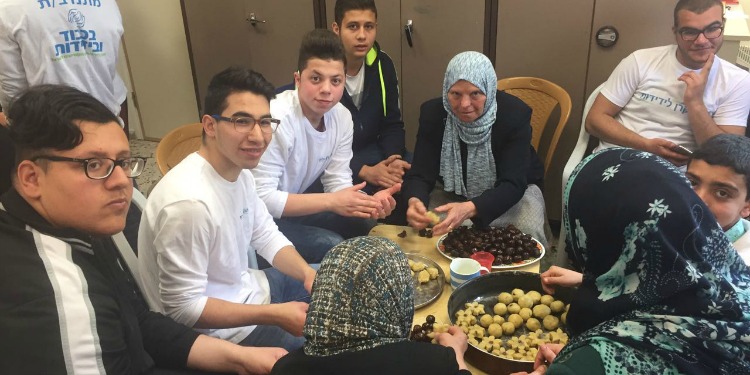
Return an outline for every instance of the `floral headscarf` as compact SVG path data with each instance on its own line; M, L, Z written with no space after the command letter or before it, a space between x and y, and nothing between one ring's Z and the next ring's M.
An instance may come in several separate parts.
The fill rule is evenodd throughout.
M590 345L599 352L608 374L631 373L750 374L750 271L733 248L710 211L694 192L683 174L667 161L652 154L630 149L614 148L592 155L576 168L565 190L564 223L573 262L584 272L583 282L571 303L567 323L574 337L557 358L565 360L572 350L583 345Z
M491 147L491 131L496 119L497 107L496 95L497 91L497 77L493 66L488 58L481 53L470 51L457 54L448 64L443 82L443 104L447 113L440 162L440 174L443 178L445 190L472 199L494 186L496 178L496 167ZM451 87L460 80L464 80L474 85L486 95L486 99L482 115L471 123L462 123L452 111L448 98L448 93ZM463 179L461 151L459 140L467 144L467 181L465 185Z
M304 349L305 354L313 356L327 356L373 348L383 345L408 340L414 312L412 279L406 256L395 242L379 237L357 237L343 242L329 250L321 264L312 288L312 298L303 332L307 340Z

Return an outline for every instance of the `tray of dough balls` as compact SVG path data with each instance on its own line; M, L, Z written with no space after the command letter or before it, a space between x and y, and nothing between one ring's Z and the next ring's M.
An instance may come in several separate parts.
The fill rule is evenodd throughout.
M568 337L565 326L568 304L572 297L573 290L559 288L554 296L545 294L541 287L539 274L519 271L506 271L489 273L468 281L453 291L448 303L448 311L451 323L462 328L469 338L470 349L466 352L467 360L478 368L490 373L504 373L520 371L531 371L539 346L548 343L567 344Z
M415 309L418 309L429 304L439 298L442 292L445 281L445 274L438 264L426 257L413 253L404 253L407 257L413 280L414 290L414 301Z
M524 233L511 224L506 227L494 227L480 228L460 226L439 239L437 243L438 253L451 260L458 257L468 258L474 253L481 251L489 252L495 257L492 268L494 270L507 270L526 266L538 262L545 254L545 248L541 243L530 235Z

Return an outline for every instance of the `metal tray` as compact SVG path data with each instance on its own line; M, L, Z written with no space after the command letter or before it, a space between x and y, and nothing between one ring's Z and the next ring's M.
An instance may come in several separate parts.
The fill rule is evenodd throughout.
M438 269L438 277L434 280L430 280L429 282L422 284L417 280L417 275L413 275L414 295L414 300L415 310L427 305L433 302L439 298L445 285L445 275L441 267L434 261L424 256L414 253L405 253L408 259L412 260L412 261L424 263L427 267L434 267Z
M454 290L448 301L448 313L451 324L455 324L455 313L459 310L464 308L464 304L468 302L479 302L485 305L489 312L497 301L497 295L502 292L510 292L515 288L519 288L527 292L534 289L544 295L539 274L519 271L506 271L504 272L494 272L483 275L468 281ZM505 374L524 371L531 372L533 368L533 362L514 360L498 357L469 344L468 350L465 355L467 361L479 369L492 374ZM571 301L575 290L557 287L554 297L567 304ZM526 327L516 332L516 336L525 333Z

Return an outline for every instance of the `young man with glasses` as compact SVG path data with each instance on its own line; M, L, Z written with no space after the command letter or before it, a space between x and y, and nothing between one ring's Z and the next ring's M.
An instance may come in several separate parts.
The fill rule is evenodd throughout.
M160 314L149 311L129 273L125 271L111 236L123 230L133 189L131 180L142 172L146 160L131 156L126 136L115 115L90 95L69 87L46 85L31 88L12 101L7 113L11 121L10 131L16 152L12 188L0 197L0 301L0 324L3 333L0 339L0 372L12 374L95 374L178 374L173 370L189 368L220 372L267 373L285 351L279 348L256 348L242 347L200 334Z
M257 167L252 172L257 182L258 192L282 231L294 244L304 258L311 263L319 263L328 250L345 239L368 234L376 219L388 216L396 205L391 195L400 190L400 182L371 196L361 191L366 186L365 182L353 185L351 168L353 129L351 113L339 102L344 92L346 59L344 49L338 36L330 30L316 29L305 35L301 43L298 61L298 71L294 75L297 89L282 92L271 103L271 113L283 123ZM307 191L318 179L322 182L324 193Z
M621 145L647 151L663 157L680 167L688 162L687 152L680 152L678 145L693 151L714 135L722 133L744 134L750 107L750 74L715 55L723 42L723 4L717 0L679 0L675 8L673 30L677 44L635 51L621 62L608 79L586 117L586 130L602 141L598 149Z
M161 179L150 195L142 217L139 235L139 262L143 284L150 299L160 302L159 310L177 321L208 335L248 346L278 346L290 350L299 348L305 342L301 336L315 272L300 256L287 238L279 232L271 216L255 191L255 183L249 169L255 168L277 128L286 126L271 117L269 102L273 95L273 86L258 73L245 68L228 68L213 77L208 87L202 120L203 138L199 151L189 155ZM261 271L249 268L248 251L254 250L275 267Z

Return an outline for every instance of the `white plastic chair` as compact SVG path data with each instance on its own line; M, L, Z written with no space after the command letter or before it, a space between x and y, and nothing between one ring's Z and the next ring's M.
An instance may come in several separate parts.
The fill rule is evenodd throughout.
M147 304L152 311L158 311L158 301L153 301L149 299L148 295L144 293L145 289L141 280L138 264L137 255L128 242L122 231L112 236L112 238L125 263ZM146 204L146 197L138 190L133 187L132 201L137 209L142 212Z
M565 199L564 194L567 183L570 176L575 168L584 158L588 145L590 136L585 127L585 121L588 113L604 84L603 82L590 95L584 107L582 119L578 140L574 149L565 165L562 177L562 200L563 210L561 211L564 216L564 203ZM564 220L561 220L561 225L557 250L557 257L555 264L566 267L569 263L565 249L565 235Z

